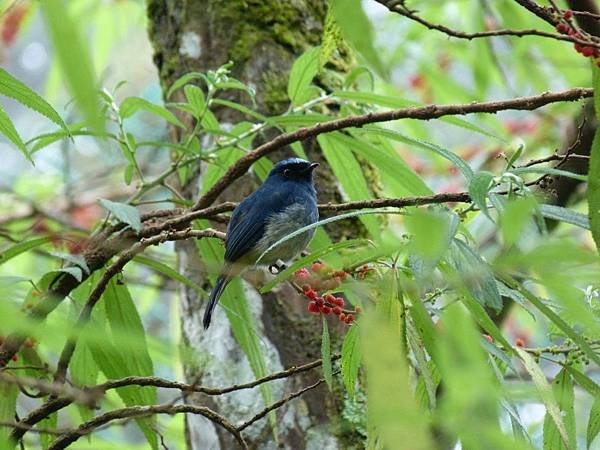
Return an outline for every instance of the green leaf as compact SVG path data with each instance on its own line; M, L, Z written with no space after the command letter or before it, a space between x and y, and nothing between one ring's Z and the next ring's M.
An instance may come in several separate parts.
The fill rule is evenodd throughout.
M133 206L104 199L98 199L99 203L106 209L115 216L118 220L131 226L131 228L137 232L141 231L141 218L138 209Z
M320 47L314 47L304 52L293 64L289 76L287 91L289 97L293 105L299 105L304 103L309 100L313 90L309 89L313 79L319 70L319 61Z
M488 193L492 186L492 182L494 178L494 174L486 171L482 171L475 173L469 183L469 194L474 203L478 206L485 215L492 220L488 210L487 201Z
M600 431L600 396L597 396L591 408L588 422L587 431L587 449L592 448L592 444Z
M54 56L58 61L62 76L69 91L86 119L87 123L94 129L99 130L103 128L104 118L100 112L97 103L97 83L89 52L86 44L89 40L83 38L74 19L69 13L68 2L61 0L44 0L40 5L44 14L54 50Z
M312 113L310 114L288 114L279 116L269 117L267 120L268 123L272 124L286 127L291 126L295 127L300 126L310 126L319 123L331 121L332 117L321 114Z
M573 449L570 443L569 436L565 424L561 415L560 409L551 387L548 383L544 374L531 355L519 347L514 347L524 365L525 368L530 375L535 385L541 399L546 408L546 411L555 425L560 438L566 449Z
M40 246L51 241L51 237L39 237L41 238L36 238L16 244L3 251L0 255L0 265L4 264L11 259L27 251Z
M172 124L179 127L184 128L184 124L170 111L164 107L164 106L149 102L149 101L139 97L126 97L120 105L119 110L120 115L124 119L131 117L138 111L143 110L160 117Z
M398 184L403 188L401 192L393 192L393 194L399 196L408 194L411 195L429 195L433 193L422 178L417 174L413 170L401 157L395 149L391 148L387 148L383 145L373 145L357 137L351 137L341 133L336 135L350 149L355 153L376 166L381 173L387 175L389 180ZM368 134L374 130L376 135L377 127L365 127L352 134L360 134L364 132Z
M158 261L141 255L137 255L133 260L138 263L146 266L151 268L156 271L161 273L166 276L175 280L193 289L200 294L206 294L205 290L200 286L196 283L181 274L169 266Z
M329 331L327 321L325 316L323 314L322 321L322 337L321 348L322 366L323 374L330 391L332 390L333 385L332 374L331 348Z
M323 134L319 135L317 139L326 158L336 178L341 185L349 200L366 200L373 197L369 186L363 174L361 166L354 156L346 147L345 141L339 137L340 133ZM380 233L380 224L376 217L366 216L361 216L359 218L372 237L377 238Z
M470 181L473 176L473 171L464 159L453 152L438 145L413 138L392 130L382 128L368 127L364 128L370 132L376 132L396 141L415 146L433 152L446 159L456 166L460 170L467 181Z
M564 422L568 437L570 442L576 443L574 403L574 390L572 381L568 371L563 368L555 378L552 384L553 391L559 407L561 416ZM564 444L560 434L551 416L547 413L544 420L543 429L543 441L545 450L566 450L567 446Z
M590 224L589 219L585 215L570 209L554 205L547 204L539 205L540 214L547 218L564 222L586 229L590 230Z
M198 79L202 79L208 84L209 82L205 74L198 72L190 72L185 74L175 81L168 89L165 97L169 99L174 92L187 84L191 81Z
M6 113L1 104L0 106L0 133L7 137L23 154L29 162L33 163L29 152L9 117Z
M249 116L262 121L268 121L267 117L243 105L228 100L220 99L213 99L211 104L216 104L226 106L241 112Z
M105 375L107 379L117 379L129 376L150 376L154 375L153 363L149 355L143 326L138 312L126 286L112 279L109 283L102 297L106 314L106 320L110 327L110 340L89 339L95 362ZM144 405L151 405L156 403L156 387L144 387L128 386L116 389L118 394L127 406ZM145 419L137 419L137 422L152 448L157 449L157 439L151 424L154 419Z
M381 438L386 448L398 448L398 443L402 443L403 448L414 450L428 450L432 448L428 431L428 415L419 409L412 390L407 364L407 356L404 352L396 331L386 319L378 315L364 317L361 321L361 340L363 357L366 370L368 402L367 409L368 419L377 431L371 430L370 434L376 432Z
M560 176L586 182L588 179L587 175L582 175L567 171L553 168L541 167L523 167L521 168L510 169L509 173L517 174L518 175L531 173L535 174L550 175Z
M18 387L16 384L0 382L0 400L0 421L11 423L15 421L16 407L16 402L19 391ZM2 426L0 429L0 443L8 443L11 430L9 427Z
M593 238L597 248L600 252L600 128L597 128L594 137L592 145L589 164L587 198L588 202L588 211L590 226ZM600 95L598 92L599 87L595 87L596 93L595 102ZM595 74L599 71L595 69Z
M194 114L197 118L201 116L206 109L207 105L205 96L203 90L197 86L193 85L187 85L184 87L184 91L187 101L192 107Z
M0 94L10 97L18 101L24 105L43 115L58 125L68 134L69 129L60 116L49 103L38 94L23 83L14 77L4 69L0 68Z
M348 331L345 337L342 345L341 364L341 372L343 381L350 397L354 397L356 383L361 360L361 347L359 339L360 335L359 329L357 324L353 324Z
M56 430L58 422L58 413L53 413L43 419L38 423L38 427L43 429L52 430ZM41 449L46 450L55 439L56 437L50 434L45 433L41 433L40 436Z
M447 261L456 269L458 276L471 295L482 305L491 307L498 311L502 308L502 302L493 273L487 263L468 245L461 240L455 238L450 248L451 250Z
M360 0L331 0L330 6L336 22L339 26L346 41L350 43L357 51L382 78L387 78L387 71L379 56L379 52L375 49L373 44L375 41L372 26L363 9Z

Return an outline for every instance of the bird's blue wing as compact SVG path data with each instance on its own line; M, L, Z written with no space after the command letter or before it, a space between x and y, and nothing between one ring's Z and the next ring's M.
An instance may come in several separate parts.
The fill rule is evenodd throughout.
M230 220L227 232L225 260L232 262L237 260L243 256L255 246L263 236L268 218L273 214L282 211L287 204L286 200L290 193L285 190L263 189L261 188L242 201L234 211Z

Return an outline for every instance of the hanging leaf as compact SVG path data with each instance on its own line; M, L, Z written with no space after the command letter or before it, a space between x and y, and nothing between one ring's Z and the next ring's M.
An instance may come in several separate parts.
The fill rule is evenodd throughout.
M29 250L33 249L51 241L51 237L39 237L41 238L36 238L16 244L1 252L0 255L0 265L4 264L11 259Z
M7 137L23 154L27 160L33 164L33 160L32 160L28 150L25 145L9 117L6 113L1 104L0 107L0 133Z
M515 351L518 353L525 368L530 375L536 387L540 397L546 408L546 412L554 423L562 443L567 450L574 450L570 442L569 435L561 414L560 409L551 387L548 383L545 375L529 353L519 347L515 347Z
M552 384L552 388L560 410L570 442L576 442L575 418L574 405L574 394L573 383L568 371L563 368L555 378ZM547 413L544 420L543 429L543 442L545 450L565 450L568 448L563 441L559 432L551 416Z
M329 331L327 321L325 315L323 315L322 320L322 335L321 350L322 366L323 374L330 391L332 391L333 384L332 375L331 345Z
M83 38L74 18L70 14L69 2L62 0L44 0L40 5L44 14L54 50L54 54L58 61L65 83L87 121L90 126L96 130L102 130L105 117L99 112L96 77L88 49L85 43L90 41Z
M304 52L293 64L290 72L287 91L290 99L293 105L300 105L310 99L312 92L310 86L312 81L319 69L319 63L320 47L314 47Z
M488 211L487 200L488 194L491 188L494 177L492 173L486 171L482 171L474 174L473 178L469 181L469 193L472 200L491 221L492 219Z
M354 397L356 381L357 381L359 367L361 362L361 354L360 335L358 326L355 322L349 329L344 339L342 347L341 364L341 372L345 387L350 397Z
M137 232L141 231L141 218L138 209L133 206L104 199L98 199L99 203L119 220L131 226L131 228Z

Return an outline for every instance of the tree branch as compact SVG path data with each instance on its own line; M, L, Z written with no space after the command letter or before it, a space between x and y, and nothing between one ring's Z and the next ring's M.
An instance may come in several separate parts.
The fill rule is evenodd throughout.
M202 196L201 196L191 210L200 210L211 205L222 192L235 180L243 175L256 160L294 142L301 141L325 133L353 127L361 127L367 124L406 119L430 120L450 115L463 115L477 113L484 113L493 114L505 110L533 110L552 103L567 101L576 101L593 96L593 88L574 88L560 92L548 92L535 96L515 98L507 100L448 105L430 105L419 107L412 107L357 116L351 116L320 123L313 126L282 134L245 155L229 168L225 174Z
M511 36L516 37L535 36L549 38L561 41L569 42L597 48L600 48L600 43L596 42L592 39L588 40L580 39L573 36L547 32L535 29L516 30L510 29L501 29L476 32L471 33L453 29L441 24L435 24L428 21L406 7L396 0L374 0L387 7L390 11L401 15L419 23L429 29L439 31L451 37L470 40L480 38L487 38L501 36Z
M52 442L47 450L62 450L77 440L81 437L91 433L99 427L112 421L120 419L135 418L145 417L157 414L172 414L189 413L203 416L232 434L242 449L247 449L248 447L240 432L224 417L205 406L161 404L162 405L142 406L138 406L128 407L108 412L86 422L79 426L78 428L65 433Z

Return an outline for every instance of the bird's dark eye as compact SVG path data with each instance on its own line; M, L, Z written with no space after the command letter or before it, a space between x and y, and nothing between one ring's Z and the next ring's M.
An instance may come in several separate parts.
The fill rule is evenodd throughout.
M290 169L286 169L283 171L283 175L287 177L289 177L291 173Z

